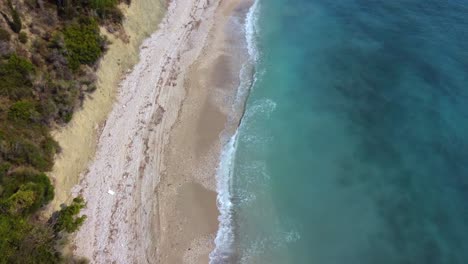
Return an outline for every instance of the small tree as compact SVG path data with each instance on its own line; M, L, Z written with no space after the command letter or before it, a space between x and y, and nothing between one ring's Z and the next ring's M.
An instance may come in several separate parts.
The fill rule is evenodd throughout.
M72 70L77 70L81 64L92 65L99 59L103 52L104 48L102 44L106 41L104 39L100 34L98 25L96 21L92 19L82 19L77 23L73 23L67 26L63 31L64 40L67 52L67 60L69 65Z
M20 32L22 28L22 24L21 19L19 13L16 8L14 8L12 3L11 0L8 0L8 6L10 10L12 19L9 19L3 12L2 14L13 32L18 33Z
M54 228L56 232L65 231L69 233L75 232L83 224L87 217L86 215L78 217L79 212L87 205L82 197L76 197L70 205L63 208L58 212L58 216Z

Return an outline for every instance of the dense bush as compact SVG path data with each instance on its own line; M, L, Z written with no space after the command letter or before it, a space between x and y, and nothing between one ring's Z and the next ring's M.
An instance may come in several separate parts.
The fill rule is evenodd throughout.
M96 11L99 17L100 18L111 22L115 24L120 24L122 21L124 17L123 13L122 12L119 8L115 7L108 7L104 8L98 9Z
M87 206L82 197L76 197L70 205L63 208L59 211L57 221L54 227L56 232L65 231L69 233L75 232L83 223L86 219L86 215L78 217L80 210Z
M30 168L19 168L3 179L3 191L0 196L1 205L2 203L10 214L26 213L30 214L35 212L42 206L46 204L54 198L54 190L49 178L44 174Z
M112 23L116 24L120 24L123 19L123 15L118 6L121 0L88 0L84 1L76 0L62 0L60 1L56 1L57 5L57 12L60 18L64 20L72 20L76 18L85 16L89 17L90 14L97 15L97 19L100 23L107 24ZM123 2L130 4L128 0Z
M9 164L0 162L0 181L2 188L0 194L0 263L87 263L82 260L77 260L72 257L65 258L57 251L58 241L62 236L62 231L69 232L75 231L82 225L87 216L78 216L81 209L85 207L85 202L81 197L75 198L72 203L53 215L47 223L30 221L30 216L36 212L43 206L53 199L54 195L53 187L49 179L45 174L30 168L18 168L12 171Z
M27 100L22 100L13 104L10 108L8 113L8 117L12 120L18 121L22 121L26 122L31 121L33 122L38 120L39 118L39 114L36 110L36 106L35 106L34 102Z
M15 256L19 254L18 250L20 246L30 230L32 229L31 225L23 218L19 217L13 217L9 215L4 212L0 215L0 237L3 239L0 239L0 252L2 253L0 256L0 263L13 263Z
M90 4L92 9L96 10L95 11L98 15L100 19L114 23L118 24L119 22L120 24L123 19L123 15L119 8L116 7L119 3L119 1L117 0L91 0Z
M99 28L97 22L92 19L81 19L80 22L76 22L69 25L63 31L65 46L67 50L67 57L69 65L73 70L77 70L81 64L93 65L99 58L102 54L104 49L103 45L104 41L99 32Z
M3 160L17 166L30 166L42 171L46 171L50 170L53 164L53 157L57 148L57 144L49 135L40 134L46 131L40 131L40 129L33 131L24 131L21 128L19 132L23 134L16 135L6 130L0 131L4 135L0 137L0 160ZM33 138L34 134L36 134L37 138ZM32 134L31 138L28 134Z
M14 54L6 60L0 61L0 96L4 96L16 100L32 96L32 74L34 74L34 66L29 61Z
M32 224L24 218L5 215L0 215L0 244L0 263L13 263L17 264L36 263L52 263L61 263L60 254L55 250L56 242L56 236L54 233L52 228L46 225L36 225Z
M4 174L0 180L3 190L0 195L0 263L59 263L63 262L61 254L56 249L60 231L75 230L83 223L85 216L77 217L80 211L85 205L83 198L75 198L70 206L67 206L58 213L58 221L54 221L53 217L48 223L34 223L28 220L29 216L53 199L54 195L53 187L48 177L44 174L30 168L19 168L8 174L8 166L0 165L0 174ZM68 261L74 261L72 258Z
M90 0L90 4L93 9L100 10L98 9L112 8L116 6L119 2L118 0Z

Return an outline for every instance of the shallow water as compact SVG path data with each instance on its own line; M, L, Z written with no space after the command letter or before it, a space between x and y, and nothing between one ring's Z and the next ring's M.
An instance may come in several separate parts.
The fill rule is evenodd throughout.
M251 89L245 114L238 132L230 182L232 223L234 234L233 255L238 263L267 263L374 264L401 263L446 264L468 263L468 70L468 1L402 0L385 1L343 0L258 0L255 41L258 52L256 67L256 81Z

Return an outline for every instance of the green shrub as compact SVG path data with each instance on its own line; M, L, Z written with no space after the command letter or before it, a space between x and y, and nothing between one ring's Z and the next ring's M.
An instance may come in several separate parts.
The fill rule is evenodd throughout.
M50 158L50 162L52 163L53 161L53 157L55 154L56 153L60 151L60 147L59 145L52 137L48 136L47 135L41 144L41 147L46 157Z
M25 238L28 232L32 229L25 219L18 217L12 217L12 216L0 213L0 254L0 263L12 263L16 254L18 254L18 247L22 242Z
M74 70L77 70L81 64L93 65L99 58L103 52L102 44L105 40L100 36L98 24L93 19L83 19L78 23L74 23L66 27L63 31L64 39L67 52L67 58L70 68Z
M92 8L98 10L98 9L111 8L116 6L119 2L118 0L91 0L90 3Z
M0 41L4 41L8 42L9 41L11 37L10 33L6 30L2 28L0 28Z
M21 199L31 198L32 202L27 207L23 208L28 213L32 213L38 210L42 206L46 204L52 200L54 196L54 190L49 178L44 174L32 169L24 168L25 169L20 169L5 177L3 185L4 190L0 197L2 199L6 200L6 203L17 201Z
M120 24L122 21L124 17L123 13L122 12L119 8L115 7L104 7L106 8L97 9L96 11L99 17L107 21L111 21L113 23Z
M5 16L4 16L7 21L8 25L9 25L13 32L18 33L20 32L22 28L22 24L21 19L19 13L16 8L13 7L11 0L8 0L8 7L9 7L12 18L12 20L9 19Z
M18 33L20 32L22 28L22 24L21 19L17 10L15 8L13 11L12 9L12 14L13 20L11 24L10 25L11 29L16 33Z
M38 106L38 110L40 113L45 122L49 123L48 122L57 117L58 111L57 105L56 105L52 99L53 98L48 98L40 102L40 105Z
M32 88L31 75L33 75L35 71L33 64L27 60L18 56L14 54L6 60L0 61L0 96L8 97L12 99L17 100L28 97L32 96Z
M18 33L20 32L22 27L21 20L21 19L19 15L18 10L17 12L16 9L12 11L13 21L14 22L10 24L11 30L13 30L13 32Z
M51 116L46 113L53 111L54 116L56 121L60 121L64 123L68 123L72 118L75 107L79 101L82 92L76 81L63 81L59 82L49 82L47 86L51 93L50 97L52 100L45 105L41 107L41 111L43 111L45 119Z
M37 197L36 193L34 191L23 188L20 188L17 192L7 199L6 203L7 207L7 212L12 215L19 215L25 213L35 202L36 204Z
M10 108L8 113L8 117L12 120L19 121L38 121L39 117L40 117L38 111L37 113L35 103L27 100L22 100L13 104Z
M73 115L73 112L69 111L66 112L65 111L62 118L65 123L69 123L72 119Z
M51 169L53 164L53 156L55 153L56 148L51 146L52 139L49 138L33 139L39 142L33 142L32 139L26 139L25 137L10 137L1 141L2 147L0 150L1 157L12 164L18 166L30 166L42 171L47 171Z
M60 263L60 256L55 249L55 237L52 229L45 225L38 224L32 225L23 217L18 217L3 215L0 214L0 263L24 264L43 263Z
M27 43L28 39L28 37L26 33L24 32L20 32L18 36L20 42L24 44Z
M76 197L70 205L63 208L59 211L57 221L54 227L56 232L65 231L71 233L77 230L83 224L87 217L84 215L79 217L77 216L80 212L86 205L85 200L81 197Z
M61 261L60 255L55 248L56 246L56 238L51 227L44 225L36 223L25 235L24 239L22 239L14 256L11 263L45 263L68 263Z

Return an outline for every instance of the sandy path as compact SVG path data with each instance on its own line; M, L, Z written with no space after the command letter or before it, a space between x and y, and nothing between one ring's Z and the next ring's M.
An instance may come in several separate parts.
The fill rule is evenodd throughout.
M79 182L79 176L88 166L95 153L97 145L97 138L101 130L99 128L106 119L111 110L115 100L118 85L127 70L138 62L139 54L139 48L143 41L156 31L165 11L165 0L133 0L130 6L120 5L126 17L122 25L128 37L128 42L118 38L102 30L110 40L111 44L100 62L96 73L98 78L96 91L87 95L82 107L75 112L70 123L65 126L53 131L53 135L63 150L56 158L53 169L49 174L54 180L55 187L55 196L49 208L51 212L60 208L60 204L71 201L70 189Z
M184 81L188 68L200 54L213 22L214 14L219 1L210 0L174 0L170 5L165 19L160 26L160 30L144 43L139 62L134 69L121 84L117 101L103 129L99 142L95 159L75 192L83 195L88 203L85 213L88 219L77 234L75 240L75 253L90 259L92 263L154 263L157 255L156 246L158 237L155 232L159 229L157 193L156 188L160 179L158 172L164 172L163 155L170 131L178 116L181 104L185 96ZM108 194L109 189L113 191L115 195Z

